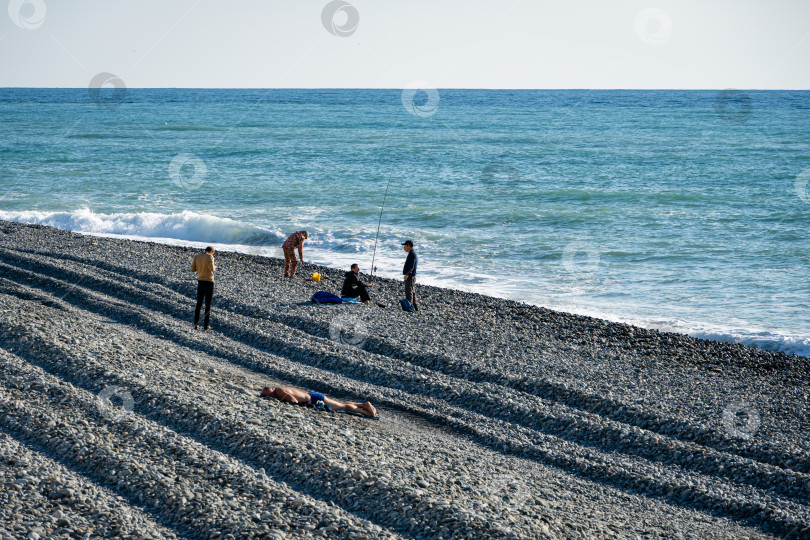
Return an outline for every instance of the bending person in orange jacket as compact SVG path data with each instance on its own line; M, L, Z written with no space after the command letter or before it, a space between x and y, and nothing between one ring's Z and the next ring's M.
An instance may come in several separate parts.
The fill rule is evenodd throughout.
M285 241L282 246L285 259L284 276L292 278L295 274L298 264L295 254L297 248L302 264L304 260L303 255L303 245L305 240L308 239L308 232L304 230L292 233Z

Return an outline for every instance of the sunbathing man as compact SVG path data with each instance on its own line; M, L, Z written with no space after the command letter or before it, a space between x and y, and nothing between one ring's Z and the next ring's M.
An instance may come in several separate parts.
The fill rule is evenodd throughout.
M355 402L340 402L327 397L321 393L315 392L306 393L302 391L295 389L280 387L266 387L262 389L261 397L272 397L284 402L299 404L311 404L315 405L318 401L321 401L335 411L346 411L359 414L370 417L377 417L376 410L369 401L363 403Z

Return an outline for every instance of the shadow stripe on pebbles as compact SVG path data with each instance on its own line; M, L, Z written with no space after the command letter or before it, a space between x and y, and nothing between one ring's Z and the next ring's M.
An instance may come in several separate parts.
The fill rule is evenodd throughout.
M215 425L210 429L218 435L223 434L225 438L232 437L230 443L238 446L251 444L250 440L242 440L242 436L238 434L239 426L229 426L227 422L219 418L208 415L202 416L197 415L197 406L179 403L174 399L165 399L153 401L152 396L144 396L144 400L149 402L145 404L157 413L161 411L174 411L175 418L184 418L191 424L197 424L198 430L201 424L204 428L210 419ZM26 342L26 348L36 350L45 349L43 356L55 365L59 365L65 372L74 373L86 374L87 369L83 368L81 364L74 362L69 362L70 358L70 351L74 346L73 339L70 335L57 338L56 343L56 349L52 345L49 349L44 344L38 343L34 340L30 339L34 329L23 330L23 335L27 331L31 334ZM447 527L447 536L458 536L451 533L458 524L470 523L469 518L470 514L466 511L462 514L456 514L459 509L451 503L443 502L438 499L437 506L444 509L443 527ZM481 474L482 471L468 470L470 471L465 473L476 477L480 483L475 488L484 492L488 483L493 479ZM575 536L571 530L557 528L552 526L549 530L552 537ZM534 526L530 529L537 532L527 536L541 537L546 535L542 533L544 525L542 521L534 517ZM118 384L122 382L118 377L117 379L111 371L108 375L102 375L99 384L103 383ZM441 488L444 485L452 485L454 477L452 476L448 478L432 480L436 484L429 487L432 491L437 486ZM109 356L113 357L116 343L110 343L107 351L94 350L92 355ZM147 386L154 386L158 394L166 393L167 383L163 382L154 381ZM607 536L610 530L607 524L602 524L599 529L590 528L591 531L598 536ZM277 415L280 421L285 413L289 412L289 406L277 405ZM434 455L448 455L453 457L454 450L436 449L433 452ZM96 337L108 344L109 341L102 331L104 326L99 325ZM348 471L346 475L350 483L357 483L358 478L354 476L359 472L355 470L354 472ZM420 526L423 533L426 525L421 514L417 514L420 521L414 525ZM125 365L116 367L111 365L109 361L102 365L107 369L126 369ZM293 466L295 460L289 455L284 461L289 466ZM460 467L458 463L452 468L457 472L466 471L469 469ZM293 429L298 432L302 431L306 426L298 423ZM414 536L425 537L435 537L436 534L417 534ZM530 506L536 505L537 501L531 499L525 503ZM482 536L503 536L493 531ZM549 516L546 518L548 523L554 523L556 518ZM397 453L386 450L384 455L394 455ZM377 478L386 483L385 474ZM133 390L133 395L138 395L142 392ZM220 412L226 408L221 404L219 410ZM7 332L3 337L6 338L11 337ZM258 402L265 404L272 404L275 402ZM327 422L333 422L334 420L327 417ZM479 508L476 512L478 515L483 510ZM65 349L59 349L59 345L64 345ZM454 520L454 516L460 516L461 522L456 517ZM169 398L176 397L170 394ZM298 416L295 412L291 414ZM361 437L359 432L357 438ZM493 517L488 518L495 521ZM149 416L154 417L154 413ZM501 516L500 520L505 519ZM90 363L96 363L91 360ZM307 433L304 433L306 439ZM39 322L35 324L43 324ZM150 357L152 353L148 353ZM514 521L510 522L514 525Z
M790 504L769 498L778 502L778 507L772 510L762 504L747 502L746 493L737 493L729 486L702 487L700 478L690 478L677 471L670 471L667 480L656 478L660 472L639 461L612 461L607 457L583 448L569 448L570 455L565 455L554 449L555 441L547 437L518 431L523 442L517 445L517 451L534 456L555 465L578 471L587 477L612 483L643 492L660 495L679 503L697 504L744 519L753 515L768 523L777 530L785 530L789 523L780 508L791 508ZM460 418L428 412L442 409L442 404L423 397L422 402L427 404L427 408L411 408L416 411L449 423L472 434L481 431L497 432L504 427L492 423L491 419L480 417L464 411L446 407L443 408ZM248 359L249 353L236 350L243 344L237 344L228 348L232 361ZM140 318L139 325L153 325L155 334L170 335L175 331ZM482 440L490 444L507 445L516 440L511 435ZM94 293L85 290L83 296L85 303L90 302ZM209 340L208 349L216 349L219 345ZM162 409L171 409L172 403L164 403ZM399 394L396 390L385 390L390 393ZM68 355L70 351L66 350L62 353Z
M177 537L176 532L155 522L149 515L136 506L129 505L125 499L31 448L4 432L4 426L0 425L0 510L0 538L29 537L32 532L40 537L83 536L87 532L103 538L116 536L120 534L159 539ZM0 354L0 358L7 359L4 355Z
M405 362L394 360L357 349L352 349L352 360L348 362L339 346L323 338L316 338L276 323L262 323L288 335L272 337L263 332L248 330L250 323L226 320L219 327L228 335L244 343L358 380L364 379L387 390L398 389L405 392L418 387L422 395L485 415L573 442L649 459L764 489L801 501L810 500L810 476L764 463L753 463L748 459L693 443L688 443L650 431L604 418L593 418L588 414L525 392L510 390L508 400L501 400L504 388L487 382L476 383ZM132 300L166 315L179 317L183 311L162 297L123 284L115 292L119 296L128 294ZM39 265L68 276L71 281L82 279L81 289L94 286L92 290L102 294L112 289L113 283L106 277L78 276L47 262L37 261ZM149 326L154 318L133 312L129 306L123 305L122 321L131 321L132 316L137 317L139 326ZM380 391L375 391L375 400L385 399ZM181 344L186 338L175 333L175 339ZM54 279L49 276L39 275L40 279Z
M279 532L299 530L298 514L308 514L313 523L328 522L329 532L337 536L347 536L346 531L380 534L379 528L275 482L240 462L131 412L112 422L99 409L97 396L54 377L12 355L4 354L2 372L6 381L0 388L0 417L6 430L49 453L73 469L105 484L130 502L143 508L161 522L172 524L185 536L204 538L226 534L272 533L271 526Z

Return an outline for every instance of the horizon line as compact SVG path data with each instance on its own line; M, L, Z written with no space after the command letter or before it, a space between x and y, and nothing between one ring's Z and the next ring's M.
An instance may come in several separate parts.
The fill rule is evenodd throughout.
M424 89L447 90L489 90L512 91L721 91L726 90L749 91L790 91L801 92L810 91L810 88L738 88L734 87L716 88L581 88L517 88L483 87L426 87ZM131 87L127 86L127 90L395 90L402 91L403 87L222 87L160 86ZM55 86L0 86L0 90L24 89L49 90L85 90L89 87Z

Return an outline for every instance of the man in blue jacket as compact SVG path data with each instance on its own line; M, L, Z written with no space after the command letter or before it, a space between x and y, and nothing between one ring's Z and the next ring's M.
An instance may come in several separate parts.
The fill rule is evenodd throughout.
M417 254L414 250L414 246L412 240L407 240L402 244L404 249L408 254L403 270L405 285L405 298L413 305L414 309L418 311L417 300L415 287L418 257Z

